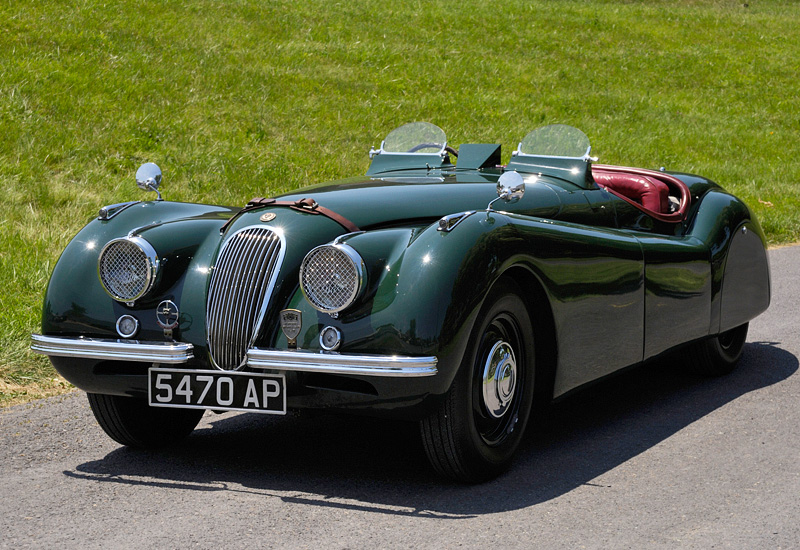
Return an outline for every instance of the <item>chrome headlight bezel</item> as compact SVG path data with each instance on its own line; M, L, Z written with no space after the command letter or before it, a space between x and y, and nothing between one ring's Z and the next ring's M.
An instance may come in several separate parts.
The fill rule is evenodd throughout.
M307 253L301 264L299 272L299 280L301 289L308 303L315 309L322 312L335 315L353 305L362 295L366 286L366 269L363 259L352 247L343 243L333 243L316 247ZM347 287L343 293L343 297L332 303L320 298L320 286L333 284L326 280L320 281L322 284L315 284L308 274L310 269L325 267L318 263L323 253L336 254L338 258L348 261L353 272L344 275L352 280L346 280Z
M113 239L104 246L99 255L97 265L98 276L101 286L109 296L115 300L129 305L148 294L155 283L160 263L157 253L152 245L142 237L136 236L127 236L122 238ZM145 265L140 276L144 277L144 283L136 292L129 295L123 295L116 289L110 288L107 282L109 280L108 273L103 264L106 255L112 247L117 246L121 242L135 246L142 253Z

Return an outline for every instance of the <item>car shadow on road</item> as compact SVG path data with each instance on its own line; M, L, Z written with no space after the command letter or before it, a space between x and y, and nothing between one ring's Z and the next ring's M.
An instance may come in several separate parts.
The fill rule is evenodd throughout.
M699 419L746 394L783 381L798 370L798 358L771 342L748 343L740 367L729 376L712 379L689 376L663 362L626 372L554 405L526 436L512 469L500 478L475 487L443 482L429 468L414 424L350 416L301 414L278 418L252 414L229 414L213 416L180 445L160 451L143 451L121 447L101 459L85 463L63 473L69 477L104 482L160 486L178 490L248 492L279 498L289 502L393 514L455 519L528 507L557 497L587 483L663 441Z

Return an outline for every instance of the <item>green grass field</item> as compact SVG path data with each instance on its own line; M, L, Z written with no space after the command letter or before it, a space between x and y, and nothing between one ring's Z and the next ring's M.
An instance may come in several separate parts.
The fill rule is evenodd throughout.
M0 406L62 391L70 386L56 377L47 360L28 352L29 334L37 329L43 293L51 270L65 244L104 204L144 198L132 179L138 164L154 160L164 171L163 191L166 199L234 204L308 184L365 172L368 148L401 123L424 119L444 128L452 145L468 142L503 143L505 161L524 133L541 125L560 122L585 130L602 162L687 171L708 176L747 201L756 210L772 244L800 241L800 99L798 77L800 5L793 1L743 0L621 1L386 1L186 0L180 1L7 0L0 5L0 181Z

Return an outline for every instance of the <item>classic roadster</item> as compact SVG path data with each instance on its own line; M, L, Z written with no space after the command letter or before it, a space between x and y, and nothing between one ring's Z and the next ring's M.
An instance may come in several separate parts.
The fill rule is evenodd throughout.
M285 414L289 408L319 408L418 420L426 453L437 472L468 483L490 479L508 467L537 403L547 403L605 376L683 347L681 358L697 372L715 376L732 370L743 352L749 321L769 307L769 269L762 230L749 207L714 183L697 175L595 164L587 136L575 128L557 124L528 133L503 167L499 144L462 144L457 150L448 145L443 131L430 123L410 123L392 131L371 155L367 175L303 189L275 198L255 198L242 208L178 203L161 200L159 167L148 162L136 174L140 188L157 192L156 200L108 205L71 241L55 267L45 297L41 334L32 335L32 350L48 355L58 372L86 393L98 423L111 438L124 445L150 447L172 443L192 432L205 410Z

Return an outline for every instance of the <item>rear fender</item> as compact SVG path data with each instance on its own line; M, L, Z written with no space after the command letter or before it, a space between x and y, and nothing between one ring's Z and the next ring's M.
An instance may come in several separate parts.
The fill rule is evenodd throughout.
M710 335L718 334L747 322L766 310L770 301L770 276L768 259L766 251L766 239L758 221L744 202L722 190L710 190L702 198L687 233L705 242L711 253L712 289Z

